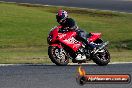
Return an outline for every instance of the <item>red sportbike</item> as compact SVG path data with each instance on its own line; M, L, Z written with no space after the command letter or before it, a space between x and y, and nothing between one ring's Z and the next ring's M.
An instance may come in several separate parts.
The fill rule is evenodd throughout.
M71 59L73 63L85 63L91 60L92 60L97 64L101 66L107 65L110 61L110 55L106 47L108 44L108 42L103 42L103 40L101 38L101 33L90 33L90 37L87 39L97 47L98 47L98 51L97 49L93 54L93 51L89 48L86 46L86 44L80 41L79 41L75 38L77 34L75 33L77 32L71 31L66 32L62 33L58 31L61 29L61 26L57 26L57 27L51 29L51 30L48 36L47 40L49 45L48 49L48 53L49 57L53 63L57 64L55 65L59 65L63 66L68 64L69 63L69 59ZM86 59L82 60L76 60L75 58L77 57L77 53L76 52L80 50L84 51L83 52L82 54L86 56ZM102 46L100 47L99 47L99 46Z

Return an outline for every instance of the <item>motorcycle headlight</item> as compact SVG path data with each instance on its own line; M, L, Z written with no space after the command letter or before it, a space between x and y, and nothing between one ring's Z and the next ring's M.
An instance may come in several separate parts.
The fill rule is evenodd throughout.
M52 35L49 35L47 39L47 43L50 44L52 40Z

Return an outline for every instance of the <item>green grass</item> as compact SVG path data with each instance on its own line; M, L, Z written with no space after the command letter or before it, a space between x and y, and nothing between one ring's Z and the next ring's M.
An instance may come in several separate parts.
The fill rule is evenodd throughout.
M111 58L112 56L111 62L132 62L132 51L130 50L124 50L122 51L118 52L120 51L116 52L118 51L112 51L110 52L111 54Z
M58 25L56 22L55 16L58 9L61 8L67 10L70 16L71 17L75 19L80 28L84 29L88 32L101 32L104 40L109 40L110 42L110 48L112 55L112 61L132 61L131 55L132 45L132 14L113 12L107 11L103 11L84 9L75 8L59 7L52 7L42 6L19 4L14 4L0 3L0 63L41 63L50 62L48 58L47 51L47 42L46 40L49 30L56 25ZM125 57L121 56L125 54ZM117 52L116 54L113 52Z
M42 63L40 64L45 63L49 63L51 62L49 58L48 60L47 51L42 48L37 48L29 47L31 48L26 49L28 48L13 48L1 49L0 54L0 63L6 64L10 63L10 64L14 63L12 64L16 63L17 65L18 63L20 64L24 63L28 64L35 63L33 64Z

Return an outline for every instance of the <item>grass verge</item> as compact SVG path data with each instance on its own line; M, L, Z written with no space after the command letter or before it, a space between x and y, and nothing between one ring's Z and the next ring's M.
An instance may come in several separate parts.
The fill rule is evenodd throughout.
M84 9L75 8L61 7L52 7L32 5L22 4L14 4L0 3L0 63L50 63L50 60L48 59L47 50L47 44L46 40L49 30L56 25L58 25L55 19L55 15L58 9L61 8L67 10L70 16L71 17L75 19L80 28L82 28L88 32L101 32L103 35L103 39L105 40L109 40L111 44L110 45L111 54L113 63L115 61L132 61L132 31L132 14L113 12L107 11L103 11Z

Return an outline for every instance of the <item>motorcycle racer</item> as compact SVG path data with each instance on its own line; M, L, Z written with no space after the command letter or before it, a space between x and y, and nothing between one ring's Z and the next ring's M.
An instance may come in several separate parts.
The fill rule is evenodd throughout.
M60 32L64 33L63 32L71 31L75 31L77 34L76 38L79 40L83 41L86 45L86 47L89 46L91 50L95 51L96 49L95 45L94 44L89 42L88 40L89 34L79 28L73 19L68 17L68 15L67 11L63 10L59 10L57 13L56 18L57 22L63 27L58 31ZM83 50L79 49L79 51L77 51L78 55L77 54L76 60L85 60L86 58L85 54L84 56L83 54Z

